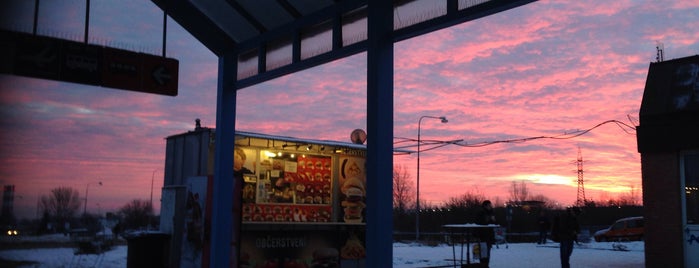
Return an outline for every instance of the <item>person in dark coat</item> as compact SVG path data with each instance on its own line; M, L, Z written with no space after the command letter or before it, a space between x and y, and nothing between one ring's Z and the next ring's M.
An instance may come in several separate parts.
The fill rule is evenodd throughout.
M557 216L554 220L552 227L552 238L560 242L560 252L561 268L570 268L570 256L572 255L574 242L577 240L577 236L581 230L577 218L577 208L568 208L565 213Z
M254 174L254 172L244 166L247 159L246 155L243 149L239 148L240 147L235 147L234 152L234 159L233 170L235 179L242 181L243 179L243 175L246 174Z
M490 253L492 246L495 242L495 236L493 228L479 228L477 236L481 242L486 242L488 248L480 250L487 250L487 258L480 258L480 263L486 267L488 267L490 258ZM482 201L481 210L478 215L476 223L482 225L497 224L494 213L491 201L487 200Z
M117 240L122 230L121 224L122 223L118 222L117 223L112 229L113 239Z
M538 244L544 244L546 243L547 235L551 227L550 225L550 221L545 211L542 210L539 215L538 219L537 220L539 228L539 235Z

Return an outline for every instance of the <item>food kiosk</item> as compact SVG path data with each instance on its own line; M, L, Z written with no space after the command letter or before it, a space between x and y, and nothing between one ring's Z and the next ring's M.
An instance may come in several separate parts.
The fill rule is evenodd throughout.
M234 200L234 210L237 206L235 202L241 202L240 266L259 268L364 267L365 251L365 211L366 179L364 167L366 147L362 144L343 142L305 139L237 131L234 158L234 173L239 182L241 200ZM214 129L201 127L198 121L195 130L167 137L166 159L161 209L161 231L171 235L170 258L170 267L208 267L208 247L213 169Z

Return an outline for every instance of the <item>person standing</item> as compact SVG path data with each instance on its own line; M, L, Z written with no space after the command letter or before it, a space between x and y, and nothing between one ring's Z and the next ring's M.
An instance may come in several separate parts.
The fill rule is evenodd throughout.
M235 147L234 152L234 157L233 170L235 178L241 180L241 182L243 178L243 174L253 174L255 173L246 167L245 168L245 163L247 159L247 157L243 149L239 148L240 147Z
M485 242L487 246L485 249L481 248L480 250L487 250L486 258L480 258L480 263L485 267L489 266L490 255L492 246L495 242L495 236L493 228L479 228L477 236L481 242ZM482 225L497 224L494 213L491 201L486 200L481 203L481 210L478 215L476 223Z
M538 244L546 244L547 234L551 227L550 226L550 221L545 211L542 210L540 213L538 218L539 234Z
M117 222L116 225L113 226L112 231L113 236L113 240L115 240L119 239L119 236L122 230L121 223L119 222Z
M560 259L562 268L570 268L570 256L572 255L574 243L580 230L579 224L577 220L577 214L574 208L567 208L565 213L557 216L554 220L552 227L552 238L559 241L560 245Z
M239 196L241 201L244 203L254 201L256 188L255 184L246 182L244 178L246 174L255 174L255 172L247 167L246 166L247 156L245 151L237 145L234 149L233 174L234 182L233 192L234 196ZM256 162L254 160L251 165L254 170ZM234 199L234 203L237 199Z

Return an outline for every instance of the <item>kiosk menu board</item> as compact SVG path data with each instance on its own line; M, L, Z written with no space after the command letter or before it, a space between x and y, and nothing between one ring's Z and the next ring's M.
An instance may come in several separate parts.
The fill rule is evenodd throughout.
M276 150L268 148L241 147L235 152L245 157L234 157L245 162L233 164L237 177L242 179L242 212L243 228L241 236L241 264L245 267L265 268L270 267L310 268L315 267L363 267L365 255L364 239L365 231L364 225L366 182L363 151L352 155L323 152L306 152L302 150Z
M250 222L331 222L332 202L332 156L320 156L291 153L273 153L267 150L261 150L260 161L256 174L243 174L243 220Z

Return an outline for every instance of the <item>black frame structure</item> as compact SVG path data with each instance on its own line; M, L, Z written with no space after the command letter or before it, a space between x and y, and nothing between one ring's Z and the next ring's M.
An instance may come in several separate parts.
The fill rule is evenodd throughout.
M233 172L231 165L233 158L235 123L236 91L275 78L363 52L367 52L367 132L372 135L367 145L367 187L372 190L367 193L367 214L366 221L367 267L392 267L392 181L383 179L392 177L393 155L393 53L394 43L437 30L480 18L530 3L536 0L395 0L391 1L343 0L150 0L219 57L216 138L216 151L211 239L210 267L238 267L238 241L240 229L240 215L230 215L234 205L231 198Z

